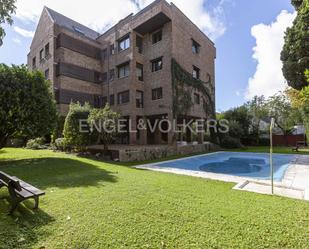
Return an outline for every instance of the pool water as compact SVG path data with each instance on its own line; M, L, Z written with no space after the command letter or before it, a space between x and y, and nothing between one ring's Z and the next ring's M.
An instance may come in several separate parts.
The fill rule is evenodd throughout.
M217 152L209 154L181 159L165 162L155 164L154 166L197 171L231 175L261 179L269 179L270 172L269 153L253 153L231 152ZM296 159L296 155L282 154L273 154L274 176L274 181L281 181L285 172L291 163Z

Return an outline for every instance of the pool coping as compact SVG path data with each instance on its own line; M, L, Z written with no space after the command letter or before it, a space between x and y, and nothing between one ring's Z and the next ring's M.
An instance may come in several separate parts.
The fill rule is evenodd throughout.
M270 180L258 179L247 177L239 176L235 176L224 174L205 172L192 170L172 168L168 167L161 167L158 165L165 163L179 161L185 159L196 158L205 155L215 154L225 152L234 153L238 153L240 152L220 151L216 151L218 152L207 153L200 155L198 155L176 159L169 160L161 162L151 163L135 166L133 167L140 169L144 169L154 171L190 176L213 180L236 183L234 189L244 190L238 186L250 183L259 184L264 186L268 184L270 188ZM291 190L300 191L304 192L302 200L309 200L309 188L297 188L293 187L293 183L296 175L295 168L300 157L305 155L289 154L277 153L275 154L282 155L295 155L296 159L292 160L290 164L286 170L283 177L282 177L281 181L275 181L274 184L275 188L286 188ZM267 153L244 152L242 153L267 154ZM253 191L256 192L261 193L261 191ZM308 160L309 162L309 156L307 156ZM264 192L268 195L269 193ZM290 195L286 197L291 197Z

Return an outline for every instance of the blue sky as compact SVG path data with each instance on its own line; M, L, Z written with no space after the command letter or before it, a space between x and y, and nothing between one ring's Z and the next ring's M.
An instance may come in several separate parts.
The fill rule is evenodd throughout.
M215 41L217 50L216 71L216 109L220 111L240 105L255 94L259 95L264 94L268 96L286 87L282 76L279 56L283 41L283 34L286 27L290 26L295 15L293 7L288 0L175 0L174 3L181 9L206 33ZM18 0L17 5L18 9L13 27L5 26L7 34L4 40L4 44L0 49L0 63L15 64L26 63L26 58L42 6L46 5L68 16L101 32L108 27L131 12L137 12L139 7L149 4L152 0L114 0L112 5L106 1L95 0L79 1L76 5L70 0L65 2L60 0ZM99 6L95 9L88 6ZM104 12L109 14L102 16Z

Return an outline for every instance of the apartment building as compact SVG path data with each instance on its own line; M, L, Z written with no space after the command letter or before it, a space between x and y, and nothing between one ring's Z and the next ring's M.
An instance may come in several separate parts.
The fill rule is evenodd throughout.
M127 16L105 32L101 34L46 7L44 8L28 54L28 65L30 69L41 70L52 83L59 112L64 115L68 112L70 102L87 102L99 109L109 103L114 110L119 112L131 122L131 128L135 129L140 119L147 119L151 120L164 118L170 120L176 118L175 107L184 101L177 94L178 102L175 102L175 97L178 92L175 87L173 76L173 63L177 63L192 79L201 83L208 92L207 96L200 88L189 84L184 87L190 95L191 101L190 107L181 113L177 113L177 119L184 118L209 118L215 107L215 65L216 50L213 42L174 5L162 0L157 0L136 14ZM157 130L153 132L147 130L139 132L126 134L119 142L131 144L172 144L175 140L174 132L163 133Z

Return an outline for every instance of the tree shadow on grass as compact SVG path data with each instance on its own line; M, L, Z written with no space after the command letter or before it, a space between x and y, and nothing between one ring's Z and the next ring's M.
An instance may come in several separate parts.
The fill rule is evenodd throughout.
M29 183L43 190L50 187L67 188L86 186L95 186L104 182L117 182L116 172L111 172L103 169L93 164L80 161L68 158L40 158L38 159L25 159L13 161L2 161L0 171L6 172L7 174L16 176L24 181Z
M48 198L48 188L68 188L94 186L100 185L104 187L104 182L116 182L117 178L116 173L105 170L96 165L96 162L85 162L68 158L47 158L14 160L0 160L0 171L3 171L12 176L16 176L21 179L36 187L46 191L46 195L40 198ZM34 211L30 208L33 206L32 200L28 200L19 205L16 213L12 216L7 215L10 207L9 200L9 195L7 190L4 186L0 191L0 248L30 248L37 244L42 236L47 238L48 234L48 229L43 229L43 235L39 228L48 224L55 220L50 216L41 209Z
M17 212L15 211L14 215L7 215L10 207L9 201L7 199L7 192L4 187L0 192L0 248L30 248L34 245L38 243L39 237L36 231L41 227L45 226L54 221L54 218L40 209L34 211L28 208L32 204L28 203L31 201L26 201L24 205L19 205ZM48 237L48 231L43 235Z

